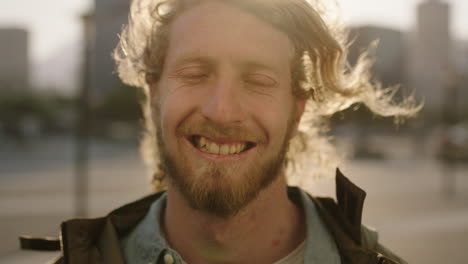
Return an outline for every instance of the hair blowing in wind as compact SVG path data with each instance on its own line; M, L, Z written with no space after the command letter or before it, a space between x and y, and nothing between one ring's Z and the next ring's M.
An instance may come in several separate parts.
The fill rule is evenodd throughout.
M133 0L128 23L120 35L120 41L114 53L118 74L124 83L143 89L147 99L142 104L145 114L145 132L142 144L142 153L153 176L153 183L155 190L164 189L166 176L159 159L156 127L150 115L151 108L149 94L149 87L158 83L163 69L164 61L168 48L170 24L184 11L204 1L223 1L236 6L250 13L287 35L296 50L291 69L293 94L298 98L306 100L305 111L299 127L300 133L291 141L286 160L286 167L289 172L293 171L296 173L287 173L290 181L297 183L312 175L333 175L329 173L336 168L339 158L327 134L327 120L334 114L346 109L355 104L362 104L375 114L382 116L394 116L396 121L415 115L421 108L411 96L397 102L395 97L398 87L382 87L379 82L373 80L371 72L372 60L367 51L363 52L353 66L347 62L348 48L350 44L344 26L331 15L336 6L324 6L334 1L304 0L150 0Z

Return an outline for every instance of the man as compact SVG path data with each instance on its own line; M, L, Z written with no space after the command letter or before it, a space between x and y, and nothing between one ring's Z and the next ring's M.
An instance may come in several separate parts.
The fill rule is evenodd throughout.
M376 113L383 115L411 115L417 110L409 104L391 104L391 93L382 93L369 80L369 63L363 55L355 68L347 68L345 43L339 30L335 30L323 20L318 2L311 3L304 0L149 0L133 1L129 27L124 30L115 55L119 73L124 82L144 88L147 95L146 116L148 132L145 142L151 148L147 156L153 164L155 189L164 191L118 209L106 217L92 220L69 220L62 225L63 263L261 263L403 263L400 259L378 244L375 233L361 226L361 210L365 193L351 183L338 170L337 175L338 206L330 199L313 198L301 189L287 186L286 169L296 165L303 154L310 163L327 150L326 139L321 133L320 120L357 102L363 103Z

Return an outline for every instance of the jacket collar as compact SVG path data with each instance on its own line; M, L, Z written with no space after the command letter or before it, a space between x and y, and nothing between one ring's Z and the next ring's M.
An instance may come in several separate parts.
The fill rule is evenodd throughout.
M90 263L88 264L101 263L124 264L123 254L120 249L119 238L131 230L147 213L152 203L162 195L162 193L157 193L123 206L113 211L104 217L91 219L73 219L62 223L61 228L61 246L63 253L64 263L73 264Z
M75 219L64 222L61 227L61 240L65 263L73 264L76 263L108 263L121 264L125 263L123 255L120 249L119 240L126 234L139 222L144 218L154 201L161 197L164 193L156 193L121 207L113 211L105 217L92 219ZM348 234L354 241L357 245L361 245L361 223L363 203L366 195L365 192L351 182L337 169L336 178L336 190L339 210L346 220L344 223ZM314 200L318 207L319 211L323 211L321 203ZM291 186L287 192L295 192ZM324 219L326 223L330 219ZM293 201L296 198L290 197Z
M170 246L166 241L164 234L160 227L162 213L166 203L166 195L163 195L153 203L144 219L138 223L134 230L128 235L124 237L121 243L122 248L127 263L160 263L156 260L162 259L163 255L169 254L175 259L175 263L182 263L181 257ZM307 232L306 237L307 241L304 255L305 259L305 263L316 264L322 263L339 264L340 260L339 252L333 237L327 229L326 224L322 220L315 204L304 191L296 187L288 187L288 196L298 207L302 207L304 211L306 227Z
M361 189L344 176L338 168L336 171L336 193L338 205L344 216L350 224L348 227L351 236L355 239L358 244L361 244L361 226L363 206L366 195L366 192Z

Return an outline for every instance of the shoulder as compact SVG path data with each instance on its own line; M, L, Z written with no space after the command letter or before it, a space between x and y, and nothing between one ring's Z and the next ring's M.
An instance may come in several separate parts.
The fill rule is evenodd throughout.
M407 262L398 256L393 252L389 249L384 246L379 242L379 238L378 231L375 229L371 227L362 224L361 229L361 236L362 244L368 248L373 250L395 261L400 264L407 264Z
M104 259L104 263L123 263L123 256L120 245L121 239L127 234L131 232L146 215L154 201L158 200L164 193L157 193L145 197L136 201L117 208L105 216L100 218L88 219L73 219L63 222L61 226L61 248L63 257L60 261L67 263L69 259L78 260L83 260L76 263L100 263Z
M336 178L336 200L328 197L316 197L308 195L315 205L320 216L330 232L333 236L342 256L342 263L384 263L380 259L385 259L387 263L396 263L405 264L407 263L385 247L379 243L377 231L364 225L361 223L364 201L366 193L347 178L337 169Z

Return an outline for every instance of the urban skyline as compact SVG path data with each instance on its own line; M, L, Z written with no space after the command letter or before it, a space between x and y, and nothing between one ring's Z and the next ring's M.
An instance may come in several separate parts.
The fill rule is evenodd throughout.
M29 31L31 36L30 48L33 62L38 62L46 60L52 56L57 49L78 42L81 38L81 32L80 15L91 9L93 5L93 0L70 0L66 1L56 0L31 1L25 0L7 1L2 5L6 8L0 9L0 27L20 27ZM423 0L388 0L384 1L364 0L338 0L341 7L341 14L345 22L354 25L363 25L370 24L389 28L401 31L410 31L414 29L416 24L416 6ZM437 0L450 3L452 7L452 17L451 30L456 38L468 40L468 20L464 17L468 10L468 1L462 0Z
M94 76L100 76L100 78L93 78L92 86L97 87L107 87L106 90L116 86L119 82L117 78L112 73L114 67L110 55L117 41L117 35L122 25L126 20L126 14L128 6L125 0L114 2L99 1L95 7L97 16L96 25L97 34L95 50L96 57L93 63L95 71ZM35 61L33 56L30 58L32 63L31 68L32 77L31 77L34 88L55 88L65 93L72 93L77 89L79 76L78 76L81 58L81 47L82 43L79 39L71 43L65 44L55 50L46 60L39 62ZM377 59L377 64L390 64L387 51L394 55L397 50L391 49L388 51L389 46L395 45L396 41L385 37L386 33L381 34L377 32L389 31L394 32L400 36L398 41L404 46L398 49L403 52L398 56L404 56L414 53L414 51L407 52L410 39L417 38L417 30L418 19L414 18L416 24L409 29L400 29L386 25L381 25L384 21L381 23L366 23L364 18L358 19L355 18L353 23L347 24L354 28L372 27L379 31L367 36L369 37L391 42L395 44L384 43L380 43L379 52ZM468 41L461 42L451 33L455 52L452 50L453 54L449 55L450 59L458 59L463 67L457 67L464 72L468 72ZM402 79L398 77L395 81L398 83L407 83L408 77ZM344 11L350 2L343 2L342 10ZM410 68L406 67L404 75L408 75ZM382 74L382 70L376 69L377 75ZM417 6L415 6L412 13L417 14ZM101 89L93 89L95 92L102 93ZM425 1L412 0L408 0L418 3ZM436 2L445 2L440 0L430 0ZM349 15L342 14L350 20ZM414 85L417 83L412 82L414 87L422 85ZM112 14L105 10L113 10ZM460 56L453 56L456 54L463 54ZM406 63L413 60L406 59ZM453 5L450 13L453 14ZM424 40L419 46L424 45ZM392 66L399 68L405 68L398 66ZM373 41L369 39L365 42ZM450 27L450 24L444 27ZM381 66L376 65L378 69ZM439 38L435 35L435 39Z

